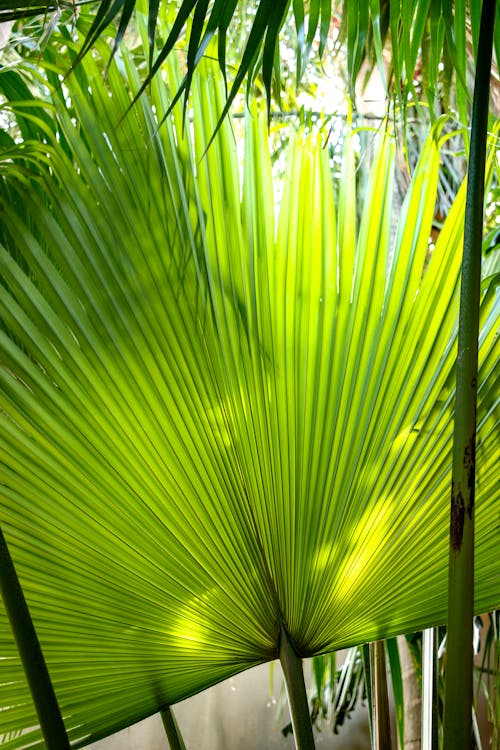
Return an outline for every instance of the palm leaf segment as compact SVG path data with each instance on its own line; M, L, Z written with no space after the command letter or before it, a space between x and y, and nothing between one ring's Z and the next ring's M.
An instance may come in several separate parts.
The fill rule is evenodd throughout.
M189 92L194 72L212 38L217 37L219 65L225 77L229 29L245 22L247 15L253 18L231 87L225 113L246 77L261 68L268 99L270 100L273 70L279 75L278 40L285 19L292 6L297 35L297 73L300 80L317 38L319 57L323 56L330 34L333 15L338 12L341 17L341 38L347 42L347 68L353 92L363 62L378 66L385 81L383 57L384 48L389 46L391 53L391 72L396 82L395 90L405 104L400 92L414 92L414 80L417 69L421 69L423 84L433 108L438 91L438 80L443 66L448 87L453 71L456 75L457 103L460 117L467 122L467 68L471 55L477 56L482 0L436 0L401 0L389 3L384 0L308 0L277 0L239 3L235 0L182 0L175 10L169 35L157 53L158 28L164 15L173 13L170 5L159 0L96 0L90 4L96 11L85 31L85 40L77 56L76 65L103 34L116 22L114 53L122 40L135 9L146 14L150 47L150 79L159 69L187 29L188 46L186 75L179 90ZM87 5L74 0L31 0L14 4L0 0L0 21L4 21L70 10L73 14ZM497 61L500 55L500 35L495 46ZM497 20L500 12L497 4Z
M75 115L73 121L56 95L58 138L29 102L16 104L17 118L55 144L21 146L9 153L2 203L4 226L1 253L1 461L0 516L36 625L70 736L76 747L109 733L250 666L276 657L279 627L284 624L301 656L422 627L445 620L448 508L457 299L464 192L459 193L424 275L439 164L438 129L429 137L404 205L394 248L390 240L394 145L383 139L378 148L359 226L356 219L354 147L347 137L343 171L335 196L327 155L318 138L298 134L290 148L285 190L276 219L264 120L255 112L247 121L243 185L229 125L224 125L205 157L201 159L224 104L224 90L209 71L194 80L193 101L197 127L182 134L182 112L156 132L156 122L169 107L163 82L155 78L150 95L116 128L117 117L127 109L137 73L125 55L119 69L112 64L106 85L91 57L68 83ZM498 299L491 290L483 298L480 354L476 609L480 611L499 606L497 487L494 482L498 374L494 370ZM0 702L3 732L34 727L5 745L12 748L40 740L32 706L7 622L1 614ZM50 176L29 168L32 151L47 154Z

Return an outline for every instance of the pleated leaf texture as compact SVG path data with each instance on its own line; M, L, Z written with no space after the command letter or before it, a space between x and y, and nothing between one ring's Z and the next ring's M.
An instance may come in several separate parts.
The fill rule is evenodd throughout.
M230 125L226 121L205 153L224 104L224 87L208 63L193 79L192 127L179 110L156 130L169 101L165 82L155 77L149 94L117 125L140 81L125 52L111 65L106 82L91 55L66 82L73 110L70 117L60 88L47 110L26 100L13 106L24 133L39 129L46 141L10 147L3 160L0 311L1 449L0 519L28 601L72 743L78 748L254 665L276 658L279 628L284 623L300 656L311 655L443 622L446 616L448 523L459 279L465 191L461 188L428 263L428 245L439 171L439 126L427 140L401 212L395 241L391 241L395 144L386 136L378 144L358 221L354 137L346 136L342 174L334 180L323 135L296 134L289 147L284 190L277 212L265 121L256 110L247 118L243 178ZM477 504L476 611L500 606L497 458L498 348L498 296L485 290L481 311ZM42 745L38 724L7 619L2 610L0 624L0 729L7 748Z

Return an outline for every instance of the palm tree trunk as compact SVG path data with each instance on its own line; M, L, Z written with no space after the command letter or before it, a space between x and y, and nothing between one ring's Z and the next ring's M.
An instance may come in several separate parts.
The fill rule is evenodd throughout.
M444 750L464 750L471 747L472 667L472 631L474 587L474 514L476 410L477 389L479 314L485 163L489 101L489 85L495 9L495 0L483 0L474 94L464 240L458 346L456 400L450 526L448 622L444 730Z

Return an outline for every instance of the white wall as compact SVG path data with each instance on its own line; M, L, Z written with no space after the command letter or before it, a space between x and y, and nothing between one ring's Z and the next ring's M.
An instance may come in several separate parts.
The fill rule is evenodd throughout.
M280 702L281 682L280 666L277 662L274 669L274 680L272 695L270 691L270 665L263 665L247 671L174 706L173 710L188 750L292 750L294 746L292 737L283 738L281 728L289 722L287 709L278 717L278 706ZM149 719L88 747L94 750L169 750L160 716L154 716ZM355 710L353 720L346 720L340 735L333 735L329 726L325 725L321 733L316 733L316 746L322 750L370 750L366 707Z

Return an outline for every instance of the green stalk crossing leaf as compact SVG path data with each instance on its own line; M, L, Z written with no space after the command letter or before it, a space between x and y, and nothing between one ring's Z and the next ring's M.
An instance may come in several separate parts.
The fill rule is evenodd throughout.
M478 347L484 192L489 92L494 21L495 17L495 0L483 0L480 40L477 62L471 132L462 270L456 385L456 397L450 521L447 658L444 736L444 750L456 750L468 748L471 742L472 670L472 623L474 611L474 539L476 464L476 410L478 379Z
M69 750L69 743L64 724L43 655L14 565L1 528L0 531L0 591L4 605L16 642L29 685L45 742L48 750Z

